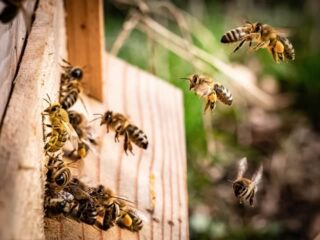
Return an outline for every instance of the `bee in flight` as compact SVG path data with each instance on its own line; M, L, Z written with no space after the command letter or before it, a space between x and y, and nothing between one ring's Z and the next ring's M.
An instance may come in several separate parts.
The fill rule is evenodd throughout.
M83 71L80 67L76 67L72 66L69 62L63 59L62 60L65 65L61 65L63 71L61 75L61 79L60 92L59 101L62 106L64 109L68 109L72 106L73 106L79 97L82 102L83 102L80 96L79 96L82 91L82 85ZM85 107L84 103L83 104Z
M241 204L246 200L248 200L251 207L252 206L253 207L254 203L253 205L254 198L258 190L258 185L262 178L263 168L262 164L257 171L255 173L251 179L245 178L243 176L247 168L247 160L246 158L242 158L239 163L238 170L237 178L233 181L233 188L235 196L239 199L240 204Z
M46 143L44 148L46 153L51 152L56 152L60 150L64 146L65 142L69 139L76 150L77 149L78 143L78 136L70 123L67 111L62 108L61 104L57 102L52 103L48 95L48 100L44 99L50 106L44 110L43 115L49 116L50 124L46 124L46 126L52 128L52 131L46 135L45 140L48 138L50 139Z
M192 74L189 78L181 78L189 81L189 90L194 91L197 95L206 100L206 104L204 109L204 113L209 107L212 112L215 109L217 101L219 100L223 103L227 105L232 105L233 99L231 92L221 84L217 83L216 83L209 77L201 75L196 74Z
M112 111L108 111L104 113L106 114L96 114L94 115L99 115L101 116L96 119L101 119L100 125L102 125L106 124L107 132L108 133L110 129L111 128L114 132L115 130L115 142L119 142L119 136L124 136L124 148L126 154L128 150L133 154L133 151L132 142L139 147L143 149L147 149L148 145L148 140L146 134L136 126L130 123L130 122L127 117L122 114L118 113L113 113Z
M245 42L249 42L249 47L251 47L255 50L262 48L268 48L272 54L273 57L276 62L288 60L294 60L295 56L293 47L289 40L278 31L269 25L258 22L256 23L245 22L247 23L243 26L232 29L224 34L221 39L221 43L228 43L241 42L234 50L235 53ZM252 43L255 43L255 46L252 46Z

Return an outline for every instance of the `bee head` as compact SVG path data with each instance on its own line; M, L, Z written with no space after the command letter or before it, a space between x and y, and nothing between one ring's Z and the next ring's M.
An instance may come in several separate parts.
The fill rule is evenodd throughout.
M260 33L262 30L262 23L259 22L257 23L256 24L254 31L258 33Z
M44 112L49 114L53 114L57 112L61 109L61 106L59 102L55 102L51 104L50 105L46 110L45 108Z
M242 182L236 181L238 182L233 183L233 187L235 195L238 196L246 189L246 187Z
M192 90L199 82L200 77L199 76L198 74L194 74L194 76L193 74L190 80L190 83L189 90Z
M78 80L81 80L83 76L83 70L81 68L75 67L77 68L73 68L70 73L71 77Z
M111 123L112 121L112 115L113 115L112 111L107 111L102 118L100 125L107 124L107 125Z

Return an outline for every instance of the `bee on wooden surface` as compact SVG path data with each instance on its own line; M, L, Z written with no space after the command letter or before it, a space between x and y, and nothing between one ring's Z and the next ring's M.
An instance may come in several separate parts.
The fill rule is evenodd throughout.
M228 89L227 89L222 85L218 83L215 83L212 78L202 75L194 74L187 78L181 78L189 81L189 90L194 91L197 95L206 100L206 104L204 110L205 113L209 107L212 112L215 109L217 101L218 100L227 105L231 105L233 100L233 99L232 95Z
M115 130L115 142L119 142L119 136L124 136L124 149L127 155L127 153L128 149L133 155L133 148L131 142L132 142L139 147L145 149L147 149L148 145L148 140L146 134L136 126L130 123L127 117L122 114L118 113L113 113L112 111L108 111L104 114L95 114L101 116L97 118L101 118L100 126L106 124L107 132L108 133L110 129L111 128L114 132Z
M106 230L115 225L115 224L122 228L135 232L141 230L143 226L143 221L144 217L143 213L131 206L132 202L127 199L123 197L116 196L109 188L106 188L102 185L100 185L95 188L92 188L90 194L92 196L98 201L100 205L104 207L103 218L102 224L98 227L104 230Z
M253 23L247 22L244 26L233 29L224 34L221 39L221 43L232 43L240 41L240 43L234 50L235 53L245 42L249 42L249 47L251 47L253 42L256 45L252 47L255 51L261 48L268 48L272 53L274 59L277 63L279 59L283 58L284 47L287 49L287 56L286 58L290 60L294 60L294 50L292 45L286 37L283 37L279 31L267 24L259 23L261 22Z
M75 111L68 110L68 114L70 122L77 134L79 138L78 147L77 151L75 148L72 152L69 153L69 157L76 159L82 159L86 157L88 153L89 150L92 150L94 153L94 149L92 145L97 145L97 141L93 138L92 132L84 115Z
M49 158L48 162L46 166L47 170L47 182L51 185L63 188L66 185L70 182L71 178L71 173L70 169L66 167L66 165L63 161L63 160L59 158L59 156L53 157L55 156L49 156Z
M58 102L51 103L49 96L48 95L49 100L43 99L49 103L49 107L44 110L43 115L49 115L50 124L46 124L46 126L52 128L51 132L46 135L46 139L49 138L49 139L46 143L44 148L46 153L49 152L56 152L60 150L64 146L65 142L69 139L74 147L77 148L78 136L69 121L68 113L62 107Z
M238 172L236 180L233 181L233 188L235 196L239 199L240 204L241 204L246 200L250 201L249 202L250 206L254 207L253 206L254 197L258 190L258 185L262 178L262 174L263 170L262 164L259 168L255 173L251 179L245 178L243 176L247 168L247 160L248 159L244 158L240 160L238 168Z
M61 65L63 72L61 75L61 79L60 92L59 101L64 109L68 109L75 104L75 103L79 97L79 95L82 91L82 86L81 82L83 75L83 71L81 68L72 66L70 63L63 59L63 62L67 65Z
M55 217L61 215L67 216L71 214L73 210L77 207L78 203L75 201L74 196L70 193L63 190L57 191L52 191L52 189L46 189L44 201L44 205L45 215L48 217Z

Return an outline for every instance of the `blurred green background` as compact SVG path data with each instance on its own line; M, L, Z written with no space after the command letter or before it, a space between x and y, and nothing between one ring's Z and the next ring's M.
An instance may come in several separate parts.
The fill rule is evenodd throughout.
M219 103L213 114L203 115L203 102L189 91L186 82L177 79L199 71L192 60L183 59L152 40L144 32L134 29L118 53L119 57L168 81L184 91L186 139L187 143L190 228L191 239L314 239L320 231L320 113L319 109L320 103L320 20L320 2L316 0L299 1L249 0L213 1L195 0L176 0L171 2L180 9L198 19L203 28L190 26L193 44L209 54L232 66L236 64L243 66L255 76L256 80L253 84L272 98L274 103L270 107L261 106L254 101L246 98L246 89L241 91L242 98L238 100L234 93L234 104L231 108ZM267 50L251 51L246 44L236 53L231 52L237 45L224 45L219 42L224 32L242 25L246 20L264 22L276 27L283 28L289 33L288 37L294 46L297 60L287 63L276 64ZM248 157L250 174L254 171L261 162L265 166L263 184L257 195L255 208L239 205L233 194L231 185L227 179L234 179L238 160L244 156ZM131 8L116 1L105 1L106 48L110 51L117 37L121 33L123 24ZM180 36L179 28L175 20L160 16L150 11L149 16ZM232 90L234 83L216 68L205 68L217 80Z

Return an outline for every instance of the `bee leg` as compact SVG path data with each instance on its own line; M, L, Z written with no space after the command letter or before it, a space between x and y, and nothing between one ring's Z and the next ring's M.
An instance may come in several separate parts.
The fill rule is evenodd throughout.
M206 104L204 110L204 114L210 105L210 100L208 100Z
M124 144L124 149L126 154L128 155L127 152L129 150L133 156L134 154L132 150L132 148L133 150L132 145L129 138L128 132L126 131L124 135L125 135Z
M240 48L244 43L246 40L245 38L244 40L242 40L240 44L235 48L233 52L235 52L240 49Z
M52 128L52 125L50 124L45 124L46 127Z
M115 142L119 142L119 132L116 131L115 137L114 138Z

